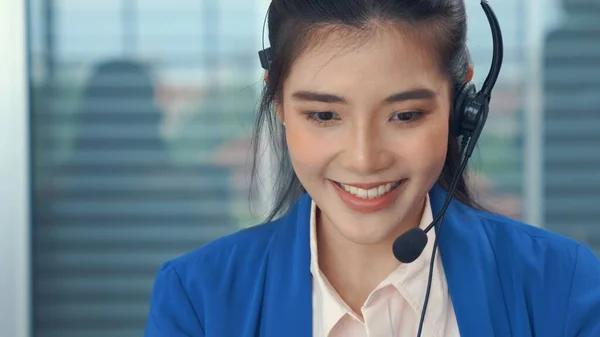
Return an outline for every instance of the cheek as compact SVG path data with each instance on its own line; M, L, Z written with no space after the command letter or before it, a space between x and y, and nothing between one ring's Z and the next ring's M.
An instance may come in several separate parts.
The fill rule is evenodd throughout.
M422 128L411 144L412 146L407 147L406 157L413 171L418 174L437 177L441 173L446 157L448 142L448 123L440 120L440 122L434 123L430 123Z
M286 119L286 127L285 129L286 139L291 161L298 175L304 175L308 170L313 171L320 170L327 163L328 153L328 148L322 146L323 141L319 136L319 132L312 132L313 127L309 126L307 121L301 120L302 116L293 116L289 113Z
M303 165L310 165L314 161L314 157L312 154L312 149L315 147L314 140L309 137L304 133L294 128L293 123L287 123L286 131L286 138L287 144L291 159L293 163L297 163Z

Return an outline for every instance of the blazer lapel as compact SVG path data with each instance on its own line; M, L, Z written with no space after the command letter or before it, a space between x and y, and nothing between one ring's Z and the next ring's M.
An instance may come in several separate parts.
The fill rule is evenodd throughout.
M306 193L301 198L287 215L281 219L284 223L279 225L274 234L271 248L268 253L267 277L265 287L265 294L262 317L261 336L269 337L274 336L303 337L312 336L312 277L310 271L310 253L309 222L311 201Z
M458 201L453 200L447 210L439 239L439 249L451 298L460 332L462 337L497 336L511 336L510 328L499 279L497 272L494 254L485 231L477 214ZM446 197L446 191L436 184L430 193L433 214L439 214Z

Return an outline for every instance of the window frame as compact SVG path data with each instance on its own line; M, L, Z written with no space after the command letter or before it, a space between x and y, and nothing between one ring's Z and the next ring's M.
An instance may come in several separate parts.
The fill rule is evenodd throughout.
M0 264L2 268L0 282L0 335L26 337L31 335L31 311L30 240L31 236L30 223L30 188L29 139L30 133L29 122L27 32L27 0L12 0L0 2L0 76L0 133L3 137L0 141L0 221Z

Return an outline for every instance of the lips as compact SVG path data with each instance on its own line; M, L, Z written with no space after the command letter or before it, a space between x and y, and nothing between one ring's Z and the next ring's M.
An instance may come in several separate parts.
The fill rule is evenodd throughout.
M406 179L398 181L364 184L346 184L333 181L330 181L337 194L346 206L355 211L365 213L379 211L388 207L398 196L400 192L406 184Z
M391 191L400 185L400 180L395 182L384 183L378 184L345 184L337 182L335 183L347 192L359 198L364 199L374 199L383 196Z

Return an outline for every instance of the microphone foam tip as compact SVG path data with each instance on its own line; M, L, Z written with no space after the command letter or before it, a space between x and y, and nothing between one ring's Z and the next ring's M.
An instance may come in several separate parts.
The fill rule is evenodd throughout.
M393 247L393 253L397 260L403 263L411 263L419 257L423 251L428 241L427 234L420 228L413 228L402 234L394 242Z

